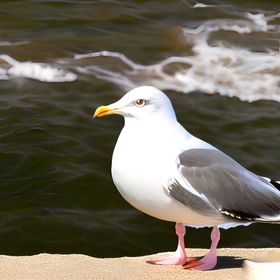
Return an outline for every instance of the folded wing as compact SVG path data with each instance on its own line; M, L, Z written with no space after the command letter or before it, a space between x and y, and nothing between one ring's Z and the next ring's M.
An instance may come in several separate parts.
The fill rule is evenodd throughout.
M231 158L218 150L200 149L192 149L182 152L179 156L178 172L181 180L175 180L169 187L170 194L176 199L187 206L195 207L200 211L218 211L223 215L227 216L234 219L251 221L276 222L280 222L280 193L275 182L256 175L243 167Z

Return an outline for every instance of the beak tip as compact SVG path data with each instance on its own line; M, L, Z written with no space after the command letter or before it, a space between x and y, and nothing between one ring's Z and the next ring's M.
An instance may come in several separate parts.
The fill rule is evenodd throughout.
M107 106L101 106L96 109L94 115L93 113L93 118L101 117L107 115L111 114L114 112Z

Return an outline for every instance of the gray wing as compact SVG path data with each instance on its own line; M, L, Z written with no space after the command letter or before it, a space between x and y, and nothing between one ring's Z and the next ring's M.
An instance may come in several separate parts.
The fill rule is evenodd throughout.
M201 211L215 209L224 215L239 219L250 220L260 220L264 221L270 217L274 217L280 214L280 191L271 183L266 179L256 175L243 167L231 158L218 150L200 149L192 149L182 152L179 156L179 172L187 184L181 184L177 182L169 186L170 194L182 203L186 205L195 201L198 207L202 207ZM208 205L204 202L206 198Z

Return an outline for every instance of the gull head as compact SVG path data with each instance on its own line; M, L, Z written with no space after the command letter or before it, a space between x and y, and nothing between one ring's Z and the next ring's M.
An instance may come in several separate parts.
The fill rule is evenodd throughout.
M121 99L116 102L106 106L101 106L97 108L94 114L94 117L102 117L108 115L114 114L118 114L123 116L127 119L140 120L149 120L161 118L176 119L175 113L171 103L168 97L160 90L150 86L142 86L134 89L125 94Z

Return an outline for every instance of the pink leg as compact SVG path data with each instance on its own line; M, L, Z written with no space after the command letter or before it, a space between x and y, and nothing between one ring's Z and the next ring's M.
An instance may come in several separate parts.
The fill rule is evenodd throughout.
M187 261L187 257L186 255L184 243L185 227L182 223L176 223L175 227L177 236L178 236L178 246L176 251L169 257L162 259L151 260L147 261L148 263L166 265L182 265L186 263Z
M214 226L212 231L211 234L211 241L212 241L209 253L206 256L199 260L195 261L193 260L185 266L183 267L186 269L188 269L192 268L198 270L208 270L212 269L216 266L217 262L216 250L218 243L220 239L220 232L218 227L216 226Z

